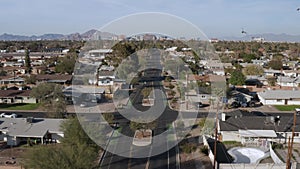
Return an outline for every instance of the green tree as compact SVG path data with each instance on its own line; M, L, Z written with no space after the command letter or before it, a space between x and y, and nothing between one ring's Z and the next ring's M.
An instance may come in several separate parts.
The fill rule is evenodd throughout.
M262 67L258 65L249 65L242 69L244 75L263 75L264 72L263 67Z
M276 84L276 78L274 77L271 77L267 78L267 81L270 86L275 86Z
M55 71L58 73L67 73L71 75L73 73L75 64L76 62L77 57L77 53L73 52L74 53L69 53L64 57L59 59L57 65L55 67Z
M114 115L111 113L102 113L102 115L106 121L110 124L112 124L114 119Z
M132 121L130 122L130 126L131 130L141 130L143 134L144 135L147 129L148 129L152 130L156 128L157 124L157 123L158 122L154 121L148 123L144 120L141 120L141 122Z
M26 84L36 84L36 75L32 75L25 77L25 80Z
M0 71L0 76L6 76L7 74L7 72L3 70Z
M99 153L100 147L95 144L88 136L83 129L77 118L73 118L65 121L61 126L64 133L64 137L61 144L54 147L50 145L42 145L38 147L34 147L28 152L24 156L25 160L24 162L26 168L37 169L51 169L55 168L74 169L91 169L97 166L96 160Z
M235 71L231 73L231 76L229 80L229 83L233 85L243 85L245 82L246 78L242 72L240 71Z
M187 154L191 154L191 153L196 151L197 149L197 144L195 143L188 142L183 142L185 143L181 143L179 146L181 151Z
M37 86L38 87L33 88L30 95L35 98L39 100L44 108L48 113L48 117L60 117L58 118L64 117L64 115L66 111L66 105L63 92L62 91L62 86L57 84L51 83L42 83Z
M269 67L275 70L280 70L284 67L283 66L282 60L278 59L274 59L270 61L268 65L269 65Z
M250 63L251 61L252 60L257 58L255 54L248 54L244 53L239 56L244 60L244 62Z
M30 74L32 70L31 64L30 53L30 52L27 48L25 51L25 61L26 73Z

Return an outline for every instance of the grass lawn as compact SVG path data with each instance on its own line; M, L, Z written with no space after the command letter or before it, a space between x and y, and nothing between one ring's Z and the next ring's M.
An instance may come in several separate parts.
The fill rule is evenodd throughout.
M39 103L35 104L25 103L21 103L17 104L0 104L0 109L11 110L33 110L37 109L40 105Z
M280 111L294 111L296 107L297 108L300 108L300 105L274 105L274 107Z

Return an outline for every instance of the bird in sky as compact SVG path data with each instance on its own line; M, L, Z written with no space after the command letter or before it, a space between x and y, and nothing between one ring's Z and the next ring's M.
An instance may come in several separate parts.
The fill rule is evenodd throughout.
M247 32L242 28L241 34L242 33L243 34L247 34Z

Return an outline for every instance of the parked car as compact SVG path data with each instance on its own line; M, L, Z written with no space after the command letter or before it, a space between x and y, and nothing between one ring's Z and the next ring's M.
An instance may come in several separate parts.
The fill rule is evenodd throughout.
M299 115L300 115L300 108L295 108L296 114Z
M17 118L17 114L13 113L1 113L0 116L2 118Z

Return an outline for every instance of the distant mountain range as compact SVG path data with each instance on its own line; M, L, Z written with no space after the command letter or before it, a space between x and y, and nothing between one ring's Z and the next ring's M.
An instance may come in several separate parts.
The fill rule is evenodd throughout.
M1 35L0 36L0 40L5 41L25 41L46 40L86 40L91 39L91 38L97 31L97 30L93 29L81 34L79 33L74 33L65 35L63 34L46 34L38 36L34 35L30 36L18 35L9 34L5 33ZM235 36L227 37L222 37L218 38L219 40L246 41L251 41L253 37L260 38L264 38L265 41L292 42L300 42L300 35L279 34L266 33L264 34L256 34L246 35L242 37L233 37ZM98 31L97 36L101 36L102 39L114 39L118 37L118 35L106 32L100 32Z
M0 35L0 40L5 41L26 41L45 40L87 40L91 38L91 37L98 31L93 29L81 34L79 33L74 33L66 35L62 34L44 34L39 36L33 35L32 36L16 35L4 33L5 34ZM118 36L107 32L98 32L97 35L104 39L111 39L116 37Z
M222 40L226 40L241 41L251 41L253 37L254 38L264 38L265 41L283 42L300 42L300 35L294 35L284 34L286 33L280 34L266 33L264 34L254 34L248 35L241 37L223 37L218 39Z

